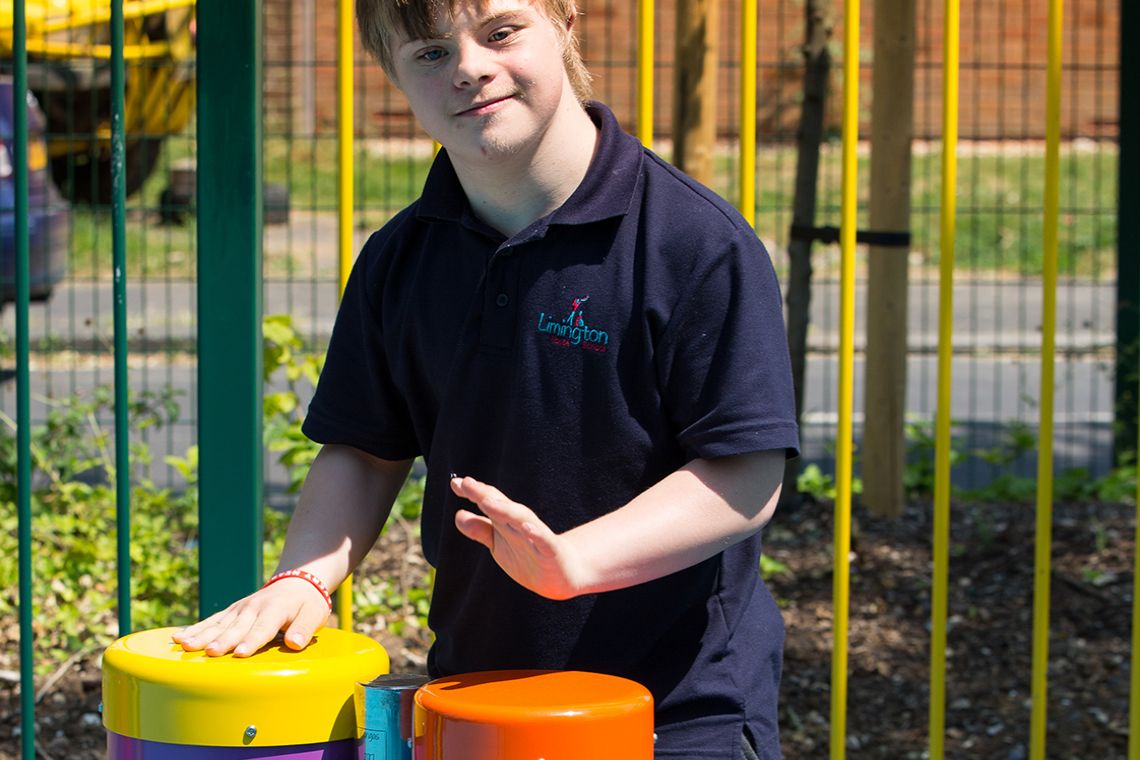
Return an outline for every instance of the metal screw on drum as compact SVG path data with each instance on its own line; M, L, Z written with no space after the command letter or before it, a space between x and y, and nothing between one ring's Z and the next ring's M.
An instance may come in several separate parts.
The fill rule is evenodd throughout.
M256 737L257 732L257 728L253 725L249 725L245 730L244 735L247 740L251 740Z

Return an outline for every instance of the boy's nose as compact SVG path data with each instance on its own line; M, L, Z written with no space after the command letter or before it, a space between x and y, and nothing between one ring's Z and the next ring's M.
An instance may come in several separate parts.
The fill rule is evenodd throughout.
M474 41L462 41L457 47L455 55L456 61L453 82L456 87L464 88L483 83L493 77L492 53Z

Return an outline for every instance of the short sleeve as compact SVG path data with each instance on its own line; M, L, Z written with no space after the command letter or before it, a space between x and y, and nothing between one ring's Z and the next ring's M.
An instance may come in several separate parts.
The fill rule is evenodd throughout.
M382 269L371 250L375 237L364 249L350 275L335 322L322 372L302 429L306 436L318 443L349 445L384 459L398 460L411 458L421 454L405 400L393 380L391 358L386 348L379 300L383 278Z
M780 292L771 261L761 242L749 231L738 231L722 250L708 253L694 273L688 293L680 302L666 327L657 350L659 375L665 404L680 446L690 458L710 458L783 448L789 458L799 454L794 394Z

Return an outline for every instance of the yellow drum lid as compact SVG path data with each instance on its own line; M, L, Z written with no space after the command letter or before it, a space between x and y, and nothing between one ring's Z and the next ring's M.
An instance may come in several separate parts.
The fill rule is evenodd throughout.
M390 659L380 644L362 635L329 628L318 631L310 645L298 653L278 641L247 657L210 657L201 652L186 652L170 639L175 627L136 632L118 640L105 651L103 665L103 720L107 729L123 736L151 741L204 746L281 746L355 738L354 685L388 672Z

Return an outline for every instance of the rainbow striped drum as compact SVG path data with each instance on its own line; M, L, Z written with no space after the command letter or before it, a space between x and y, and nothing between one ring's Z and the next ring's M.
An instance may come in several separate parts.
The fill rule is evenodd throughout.
M414 725L414 758L420 760L652 760L654 751L654 717L652 696L644 686L629 680L600 674L571 671L499 671L476 673L437 679L421 687L415 694Z
M306 649L296 652L276 642L245 658L209 657L201 652L186 652L171 641L172 627L138 632L121 638L107 649L103 663L103 719L108 735L108 760L356 760L357 752L354 685L389 671L389 657L380 644L359 634L328 628L320 630Z

